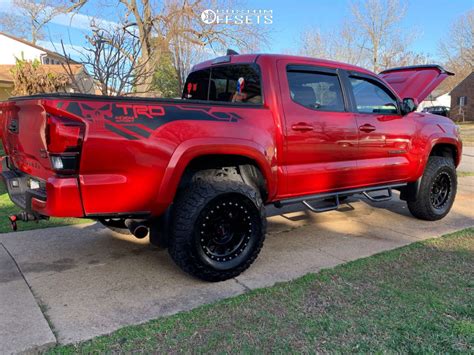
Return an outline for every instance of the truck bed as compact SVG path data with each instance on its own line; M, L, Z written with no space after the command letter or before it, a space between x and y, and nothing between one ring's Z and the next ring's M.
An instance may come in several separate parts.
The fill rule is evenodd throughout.
M53 190L53 184L61 184L62 193L77 201L71 204L75 209L46 209L43 214L58 216L97 216L131 214L152 215L161 213L171 201L175 181L166 181L167 186L164 192L159 192L164 180L171 178L167 174L174 170L172 157L178 147L186 141L201 140L200 148L206 150L206 143L213 144L213 138L230 142L234 139L252 140L256 142L262 141L260 123L255 124L254 117L264 117L262 124L270 127L273 121L271 112L259 104L250 104L173 99L103 96L79 94L58 93L16 97L0 104L0 127L1 137L8 160L8 165L17 173L38 178L49 199L49 190ZM48 147L49 120L57 120L80 125L82 134L76 154L76 169L65 173L58 172L53 167L51 161L53 155ZM273 133L263 139L273 146ZM71 153L66 148L62 155ZM59 134L65 133L59 128Z

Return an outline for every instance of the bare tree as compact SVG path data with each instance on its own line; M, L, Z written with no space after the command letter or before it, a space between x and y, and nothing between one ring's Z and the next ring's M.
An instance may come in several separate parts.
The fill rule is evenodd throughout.
M397 67L416 65L424 65L433 63L433 59L429 54L425 53L419 53L412 51L410 51L405 48L400 48L395 45L391 50L381 53L380 66L381 70Z
M235 2L231 1L205 0L164 0L154 4L149 0L120 0L121 4L126 8L129 19L129 26L134 27L140 42L142 60L147 63L148 69L155 67L159 61L161 53L172 53L177 72L182 82L185 64L183 52L193 53L194 49L205 46L217 51L226 46L232 46L243 49L254 48L268 39L268 31L261 26L249 25L244 26L234 25L225 25L217 23L207 24L200 19L202 11L209 8L238 8ZM152 83L152 78L148 78L143 84L141 91L151 91Z
M39 39L43 39L43 29L52 19L59 15L79 10L88 0L39 0L35 1L27 0L13 0L12 4L19 14L3 13L0 16L0 25L3 31L28 39L35 44Z
M120 0L127 10L127 14L130 19L128 26L134 28L139 40L140 54L142 62L146 63L146 67L147 71L151 71L156 62L153 62L153 55L155 51L153 40L154 15L151 2L150 0L124 0ZM140 86L139 91L146 92L151 92L152 78L150 75Z
M365 38L367 38L366 48L370 60L371 68L375 73L382 68L381 58L383 53L389 53L395 46L399 46L398 51L403 51L406 47L406 42L402 39L398 26L405 15L406 11L406 6L401 4L398 0L362 0L352 3L351 10L354 21L354 27L359 28Z
M137 90L148 78L153 76L153 69L150 69L140 56L141 50L140 42L137 36L127 30L127 26L119 25L113 28L106 28L98 25L93 22L91 24L92 33L86 37L88 43L82 50L77 52L79 61L87 68L102 95L121 95L136 94L141 93ZM83 92L82 83L74 80L75 76L71 66L78 62L72 60L70 56L66 51L64 44L62 44L63 55L67 58L66 62L63 66L68 74L77 90Z
M339 36L334 36L335 55L338 60L356 65L364 65L365 57L364 50L366 46L367 40L353 24L345 20L341 27L339 31Z
M300 48L299 50L300 54L313 57L325 59L337 59L333 57L332 43L328 41L329 37L324 34L322 34L319 28L310 28L301 33L300 44Z
M0 31L8 33L14 35L20 38L28 39L30 37L31 33L28 26L24 26L25 19L21 16L17 15L13 13L6 13L2 12L0 15Z
M360 0L356 3L352 3L350 16L336 29L323 33L316 29L310 29L302 34L300 48L300 53L307 55L329 59L337 60L368 68L376 72L392 67L419 64L428 64L429 56L422 53L414 53L408 49L409 40L406 32L402 31L400 24L405 12L405 6L400 4L398 0Z
M439 43L439 52L447 69L455 73L457 75L447 78L441 87L447 91L452 90L455 86L474 70L474 10L471 10L466 13L455 20L451 26L449 31L445 38Z
M362 66L366 66L365 57L365 39L351 26L349 22L344 22L338 31L331 31L327 33L323 33L318 29L310 29L302 33L300 41L300 54L318 58L334 60Z

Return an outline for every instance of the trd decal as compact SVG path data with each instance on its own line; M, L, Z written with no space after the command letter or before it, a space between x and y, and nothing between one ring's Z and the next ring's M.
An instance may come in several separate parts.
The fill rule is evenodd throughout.
M63 109L68 112L84 118L104 127L108 130L128 139L136 139L135 136L139 136L144 138L148 138L154 130L170 122L182 120L198 120L228 122L236 122L243 118L235 113L229 112L211 111L211 107L192 105L181 106L179 105L152 105L121 103L85 102L87 103L65 101L57 103L57 107Z
M116 116L115 118L117 122L120 119L124 121L128 121L130 119L134 120L143 117L151 119L158 117L165 116L165 111L162 106L152 105L143 105L121 104L115 104L115 106L118 110L122 109L122 116Z

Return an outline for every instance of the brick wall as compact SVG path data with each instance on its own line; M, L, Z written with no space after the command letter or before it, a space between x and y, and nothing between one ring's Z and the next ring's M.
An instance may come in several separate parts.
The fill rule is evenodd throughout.
M469 75L451 91L451 107L450 116L453 120L458 121L462 121L463 117L467 121L474 121L474 72ZM461 96L466 96L467 101L466 106L463 107L460 113L459 101Z

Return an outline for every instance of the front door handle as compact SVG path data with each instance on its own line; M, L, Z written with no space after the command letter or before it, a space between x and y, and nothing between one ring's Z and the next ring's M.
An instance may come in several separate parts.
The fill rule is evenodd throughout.
M297 131L301 131L305 132L306 131L310 131L314 130L313 126L307 123L303 122L300 122L291 126L292 130Z
M367 133L377 130L376 129L376 127L372 125L368 124L365 124L361 126L360 125L359 130Z

